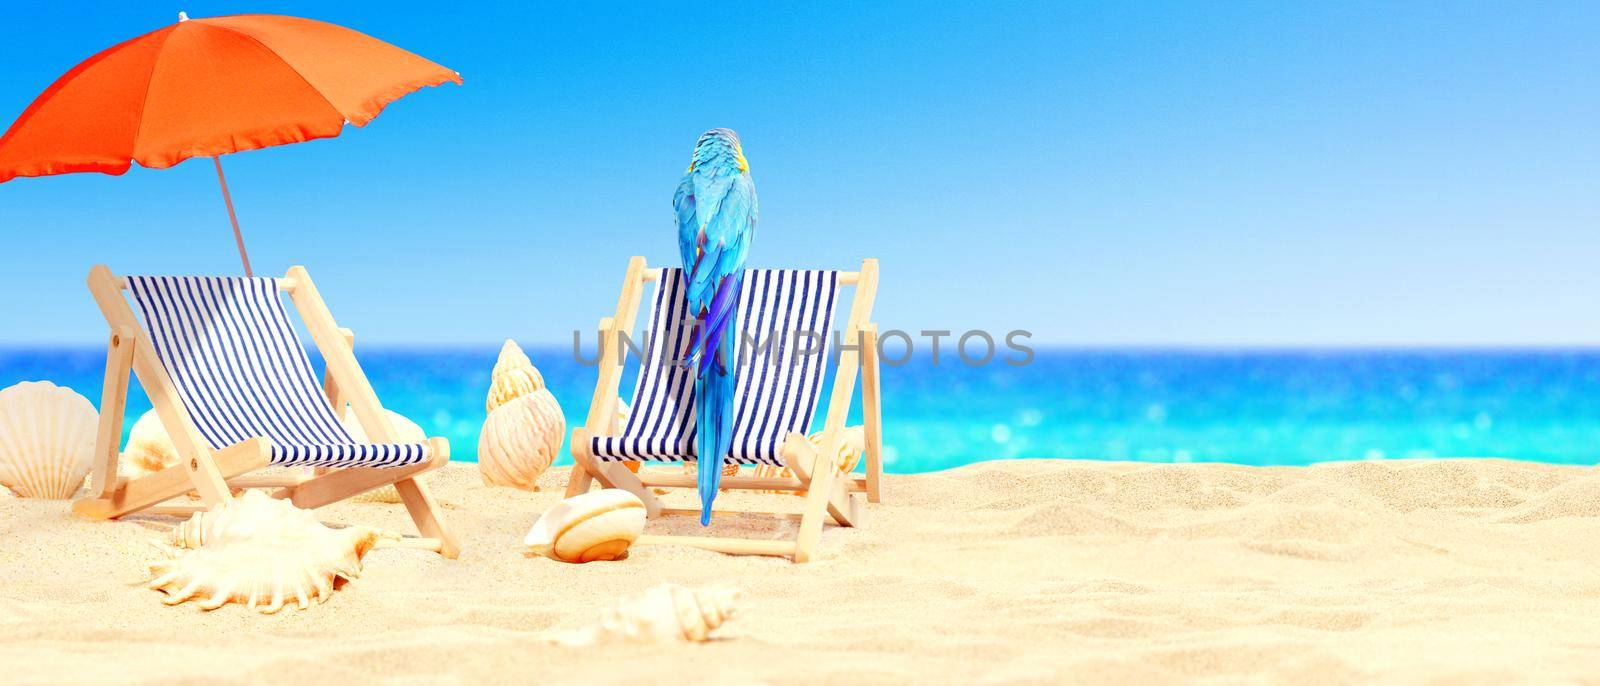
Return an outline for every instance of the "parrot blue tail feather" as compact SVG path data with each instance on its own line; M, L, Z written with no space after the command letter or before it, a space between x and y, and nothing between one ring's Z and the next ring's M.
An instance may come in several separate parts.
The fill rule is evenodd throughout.
M706 344L697 352L702 356L697 374L698 401L697 418L698 491L702 502L702 525L709 525L713 503L719 492L723 460L731 448L735 405L735 381L733 360L736 331L732 309L742 282L742 275L737 274L727 278L720 284L711 308L701 320L702 328L707 329ZM710 319L720 311L719 319Z

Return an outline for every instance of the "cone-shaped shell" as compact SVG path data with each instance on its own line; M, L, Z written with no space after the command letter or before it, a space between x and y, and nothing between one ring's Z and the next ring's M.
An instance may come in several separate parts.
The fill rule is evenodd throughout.
M865 441L864 428L860 426L851 426L844 429L842 433L842 441L834 459L840 474L847 474L854 470L864 455L865 447ZM817 450L822 451L822 433L818 432L808 436L808 440Z
M128 440L119 458L119 473L128 478L138 478L180 463L180 458L156 411L151 410L145 412L132 426Z
M505 404L516 398L530 394L546 387L542 376L533 365L530 359L514 341L508 339L503 346L491 375L491 383L486 402L486 412L491 413L500 406Z
M559 404L547 389L539 389L531 393L514 399L491 412L482 427L478 448L478 468L485 484L535 491L537 480L558 455L567 427Z
M663 642L704 642L735 614L741 593L737 590L726 588L693 589L669 583L664 583L632 596L626 597L603 613L599 621L587 627L554 635L549 639L556 643L576 647L613 643Z
M81 487L91 467L99 414L88 400L72 390L47 382L22 382L0 391L0 483L22 497L64 499L72 497Z
M599 560L616 560L625 557L628 549L642 532L647 517L644 502L630 492L619 489L602 489L563 500L545 512L535 523L523 541L532 552L566 562L582 563Z
M865 441L864 428L860 426L852 426L844 429L840 446L835 456L835 462L841 475L851 473L862 459L865 449ZM794 476L793 471L786 467L782 468L768 465L761 465L756 468L754 476L766 478L772 477L781 478L789 478ZM810 435L806 438L817 450L821 451L822 431ZM804 495L805 491L762 491L768 493Z

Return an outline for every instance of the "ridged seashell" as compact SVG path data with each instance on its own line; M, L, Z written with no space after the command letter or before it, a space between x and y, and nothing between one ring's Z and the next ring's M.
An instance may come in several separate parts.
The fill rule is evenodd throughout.
M396 441L400 443L423 443L427 441L427 434L421 427L403 415L385 408L396 435ZM351 500L358 502L373 502L393 504L403 502L393 485L387 485L356 496ZM347 406L341 421L357 442L370 442L368 437L352 407Z
M741 465L735 462L727 462L722 465L722 473L724 477L737 476ZM687 461L682 463L684 472L691 475L697 474L698 468L698 462L691 462Z
M22 497L56 499L70 498L81 488L91 467L99 414L88 400L72 390L47 382L22 382L0 391L0 483Z
M549 509L536 521L524 540L531 552L567 562L582 563L599 560L615 560L625 558L628 548L642 533L646 518L645 505L636 495L622 489L603 489L565 499Z
M131 428L127 443L119 457L119 473L128 478L138 478L180 463L180 457L156 411L150 410L141 415Z
M177 548L197 549L213 542L240 540L290 540L304 537L317 528L327 529L315 517L312 511L297 508L289 501L272 498L263 491L247 490L227 504L195 513L175 527L165 542Z
M621 434L626 425L631 410L627 402L618 396L617 400L616 409L610 429L609 434L615 436Z
M516 398L492 411L481 429L478 447L478 466L483 482L488 485L513 487L525 490L536 490L536 481L558 455L566 430L566 423L559 404L549 391L541 388L529 394Z
M395 432L395 443L426 443L428 438L426 432L417 424L406 417L391 410L385 409ZM356 441L364 443L371 442L359 421L353 408L347 406L341 421Z
M610 643L669 642L704 642L736 613L741 591L728 588L693 589L670 583L664 583L632 596L624 598L603 613L599 621L590 626L549 636L548 640L562 645L581 647Z
M848 474L853 471L863 457L865 449L864 427L852 426L844 429L842 442L835 461L840 475ZM790 478L795 475L789 467L781 468L769 465L759 465L754 472L755 476L765 478ZM807 440L819 451L821 450L822 431L807 436ZM772 493L804 495L804 491L760 491L766 493Z
M514 341L508 339L503 346L491 375L491 383L486 402L486 412L491 413L500 406L505 404L516 398L524 396L545 388L544 380L529 358Z
M146 586L164 592L168 606L195 599L202 609L211 610L231 602L272 614L292 602L301 610L325 601L343 581L359 577L362 560L380 539L395 537L367 527L329 528L316 521L311 513L257 491L246 491L242 496L192 517L171 533L172 557L151 566L152 579Z

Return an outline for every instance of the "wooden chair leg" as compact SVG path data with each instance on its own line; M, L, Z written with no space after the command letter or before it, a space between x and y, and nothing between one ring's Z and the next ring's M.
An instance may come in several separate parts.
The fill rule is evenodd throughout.
M439 554L448 559L456 559L459 554L459 543L444 525L439 506L425 485L415 477L399 481L394 484L404 504L421 534L425 537L438 539L439 543L438 550Z
M93 487L101 498L109 498L116 487L118 476L118 460L122 429L125 419L126 403L136 337L135 333L119 329L111 334L108 347L93 465Z
M877 324L870 324L863 328L862 375L862 389L865 439L865 467L867 500L872 503L881 503L882 449L882 415L880 387Z
M586 493L590 488L593 481L593 477L583 463L578 462L575 456L575 460L564 497L569 498ZM571 440L571 452L576 456L585 434L584 429L574 429Z
M599 481L603 487L624 489L634 494L645 504L648 517L658 517L662 512L663 506L659 499L640 479L636 474L620 463L611 463L599 461L590 455L588 448L588 434L584 429L575 430L573 437L572 451L575 462L573 479L569 480L569 493L573 493L573 487L582 479L582 488L573 494L582 493L588 489L587 479L593 478ZM582 477L576 476L580 472L584 473Z
M456 540L445 528L439 507L424 484L416 479L422 474L444 466L449 460L448 444L442 438L430 439L431 459L427 462L405 467L383 468L343 468L279 490L272 496L290 500L297 508L314 509L387 485L393 484L422 535L440 540L440 554L453 558L460 551Z
M808 486L795 548L794 561L800 564L814 558L826 518L831 516L840 526L856 526L861 512L857 501L852 498L837 478L837 468L833 461L824 457L826 453L818 451L802 436L792 433L785 445L785 459ZM811 466L808 470L803 467L808 461Z
M73 511L88 518L101 519L118 517L154 506L193 490L201 490L201 485L209 475L216 475L222 493L227 494L226 478L256 470L269 465L271 442L260 438L247 440L201 458L209 469L204 472L186 464L176 465L147 476L129 481L118 481L111 494L102 497L81 499L73 503ZM203 502L208 506L220 501L203 498ZM209 484L212 489L219 488L214 484Z

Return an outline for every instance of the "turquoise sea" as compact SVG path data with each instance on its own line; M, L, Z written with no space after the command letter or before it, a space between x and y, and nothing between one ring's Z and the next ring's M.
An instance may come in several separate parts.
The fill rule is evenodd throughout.
M1194 351L1040 349L1032 365L971 367L941 358L939 366L922 357L884 371L886 461L889 471L906 473L938 470L987 459L1044 457L1162 462L1219 461L1258 465L1298 465L1328 460L1487 456L1576 464L1600 463L1600 350L1485 351L1371 350ZM412 418L432 434L450 437L455 459L475 460L478 429L484 418L484 397L499 345L437 349L370 347L357 354L386 406ZM98 403L104 351L86 348L13 348L0 350L0 386L41 378L72 387ZM572 424L585 417L597 370L574 360L570 347L528 348ZM148 409L148 401L136 390L129 406L134 414ZM631 373L622 387L624 399L631 395Z

